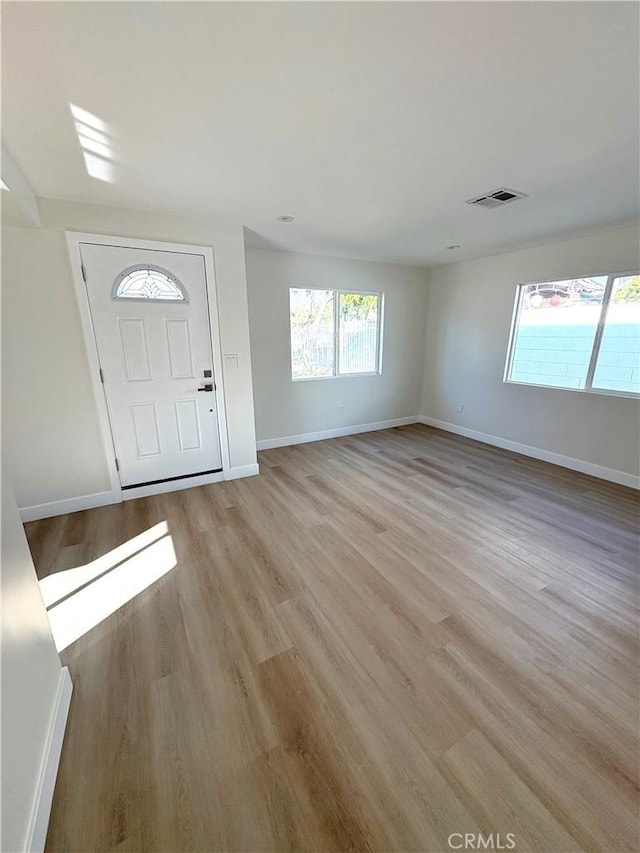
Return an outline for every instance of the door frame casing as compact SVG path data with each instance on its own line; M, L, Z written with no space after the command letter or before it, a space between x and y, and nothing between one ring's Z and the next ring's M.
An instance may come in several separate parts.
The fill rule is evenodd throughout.
M213 247L66 230L66 237L77 304L79 311L93 394L96 404L101 436L114 503L132 499L220 481L227 477L230 467L230 459L226 412L222 354ZM85 243L110 247L169 252L203 256L208 310L208 325L213 361L218 428L223 472L184 478L184 481L172 481L126 490L122 488L116 466L116 453L104 386L100 378L100 363L96 337L91 314L89 295L83 275L80 247Z

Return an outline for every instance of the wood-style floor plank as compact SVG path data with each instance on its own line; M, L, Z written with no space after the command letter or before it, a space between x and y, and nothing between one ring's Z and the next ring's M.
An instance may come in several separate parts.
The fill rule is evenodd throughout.
M155 580L62 651L75 686L52 813L46 851L430 851L449 851L452 833L514 837L517 851L638 851L638 496L632 490L417 425L262 452L259 477L176 492L25 525L39 577L64 591L64 607L90 606L92 589L126 591L128 580L150 571ZM112 551L164 522L168 527L162 553L148 545L106 567ZM153 574L159 557L174 548L175 566ZM85 577L82 596L72 587Z

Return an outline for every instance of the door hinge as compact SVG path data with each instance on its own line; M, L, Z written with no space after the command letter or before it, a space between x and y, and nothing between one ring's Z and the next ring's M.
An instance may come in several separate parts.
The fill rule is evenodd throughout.
M102 368L99 368L99 374L101 383L104 384L104 374Z
M120 471L118 459L116 457L115 459L115 463L116 469L118 472Z
M86 284L87 279L86 278L86 273L85 268L83 263L81 263L81 272L83 280Z

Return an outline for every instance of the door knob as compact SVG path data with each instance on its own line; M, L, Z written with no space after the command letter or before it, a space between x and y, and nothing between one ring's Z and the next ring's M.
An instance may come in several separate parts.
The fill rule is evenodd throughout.
M200 392L211 392L215 389L213 389L213 384L211 383L207 383L203 386L196 389Z

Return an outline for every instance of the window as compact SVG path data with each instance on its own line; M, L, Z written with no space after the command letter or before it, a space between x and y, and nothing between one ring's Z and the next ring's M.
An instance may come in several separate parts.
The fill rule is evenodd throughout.
M517 292L513 327L505 381L593 392L626 395L640 395L640 273L624 275L615 274L568 280L520 285Z
M380 372L382 294L378 293L312 289L290 288L290 319L292 376L294 380L365 374L376 374Z
M129 267L119 275L114 284L113 295L113 300L152 300L164 302L173 302L177 301L188 302L186 290L178 280L170 273L160 268L147 265Z

